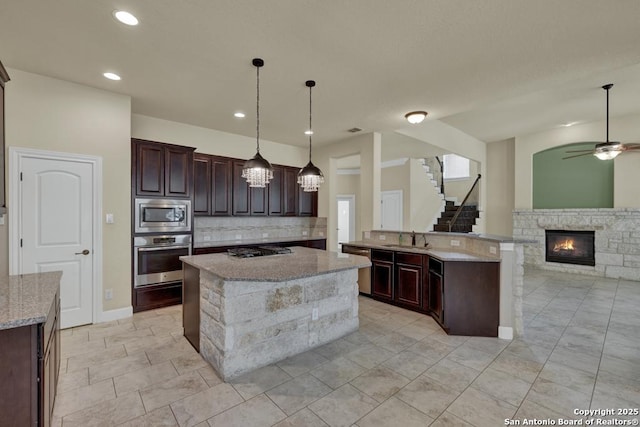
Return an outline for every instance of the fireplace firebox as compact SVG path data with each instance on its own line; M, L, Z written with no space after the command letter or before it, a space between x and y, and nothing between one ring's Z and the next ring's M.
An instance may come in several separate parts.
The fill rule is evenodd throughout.
M594 231L553 230L545 230L546 246L545 258L547 262L551 262L592 266L595 266L595 235Z

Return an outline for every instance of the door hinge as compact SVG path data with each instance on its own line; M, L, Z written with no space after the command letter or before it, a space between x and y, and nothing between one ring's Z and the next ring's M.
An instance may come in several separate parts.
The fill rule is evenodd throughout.
M20 247L23 247L23 240L21 237L20 242Z
M23 181L23 174L24 173L20 172L20 181Z

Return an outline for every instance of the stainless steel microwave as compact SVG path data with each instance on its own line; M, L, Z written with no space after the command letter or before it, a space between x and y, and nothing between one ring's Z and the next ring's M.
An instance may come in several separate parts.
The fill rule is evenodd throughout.
M159 232L163 233L170 232L191 232L191 200L167 199L135 199L135 220L134 233L140 233Z

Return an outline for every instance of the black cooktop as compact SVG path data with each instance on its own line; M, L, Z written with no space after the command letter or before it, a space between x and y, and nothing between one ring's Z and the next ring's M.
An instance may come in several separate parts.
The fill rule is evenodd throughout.
M291 253L290 249L285 247L271 246L259 246L257 247L250 247L232 248L227 250L228 255L240 258L248 258L253 257L273 255L280 254L286 254Z

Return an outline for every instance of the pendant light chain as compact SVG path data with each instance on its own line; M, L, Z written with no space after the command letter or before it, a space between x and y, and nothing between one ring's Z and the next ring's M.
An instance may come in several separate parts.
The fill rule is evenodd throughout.
M264 61L259 58L254 58L252 63L256 68L256 155L245 162L242 172L242 177L246 179L249 187L253 187L264 188L273 178L273 169L271 165L265 158L261 156L259 144L260 138L260 92L259 69L264 65Z
M609 91L612 86L607 85L606 90L606 142L609 142Z
M256 94L257 92L256 99L257 99L256 104L256 137L257 153L261 152L260 151L259 143L260 137L260 110L259 106L260 102L260 76L259 78L260 71L260 67L258 66L256 67L257 75L257 85Z
M312 163L312 136L313 132L312 127L312 89L315 85L315 81L309 80L304 83L309 89L309 128L307 132L309 137L309 163L298 172L298 181L304 192L313 192L318 191L319 187L324 181L324 177L320 169Z
M309 85L309 162L311 162L312 154L312 133L313 135L312 126L312 85Z

